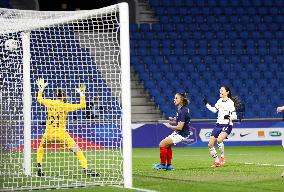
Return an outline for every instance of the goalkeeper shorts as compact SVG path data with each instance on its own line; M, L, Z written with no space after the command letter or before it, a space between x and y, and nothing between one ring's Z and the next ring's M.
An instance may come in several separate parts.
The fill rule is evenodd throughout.
M60 132L45 133L43 136L42 140L42 144L49 143L61 145L68 148L69 149L75 148L76 144L74 140L67 132L63 132L59 131Z

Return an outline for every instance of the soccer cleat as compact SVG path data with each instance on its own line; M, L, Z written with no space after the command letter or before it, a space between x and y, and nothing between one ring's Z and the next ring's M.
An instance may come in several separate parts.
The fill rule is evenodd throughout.
M166 165L160 164L155 164L153 167L153 169L166 169L168 167Z
M83 169L83 172L87 175L93 177L99 177L100 175L100 174L90 169Z
M46 175L44 173L44 171L43 173L41 169L37 169L37 176L41 177Z
M37 167L36 165L37 169L37 176L41 176L39 177L44 176L45 176L44 172L43 172L41 167L42 167L41 163L37 163Z
M222 156L220 162L221 165L225 164L225 158L226 157Z
M166 166L166 170L169 171L173 170L173 165L171 164Z
M221 163L219 162L215 162L210 166L214 168L216 167L220 167L221 165Z
M284 171L281 175L282 179L284 176Z

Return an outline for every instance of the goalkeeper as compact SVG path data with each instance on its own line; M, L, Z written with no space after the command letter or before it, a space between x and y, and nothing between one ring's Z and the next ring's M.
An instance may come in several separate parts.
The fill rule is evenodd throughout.
M43 94L44 88L49 84L44 82L44 79L40 79L36 82L39 88L37 100L41 105L44 105L47 109L47 115L48 115L46 123L46 129L41 141L39 147L37 151L37 176L44 176L44 172L42 170L42 163L44 151L44 145L51 142L58 142L66 147L75 154L76 154L85 174L95 177L99 176L99 174L87 168L87 161L83 153L73 139L66 130L65 125L66 127L66 121L68 116L68 112L74 111L80 109L82 109L86 107L85 97L84 93L86 88L83 84L75 90L80 94L80 104L71 104L65 102L66 98L65 92L61 89L57 89L56 94L56 99L52 100L43 98Z

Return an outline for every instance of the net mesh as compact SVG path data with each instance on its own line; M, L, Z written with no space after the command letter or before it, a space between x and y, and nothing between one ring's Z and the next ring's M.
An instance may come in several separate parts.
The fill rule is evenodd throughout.
M121 74L119 32L119 9L117 5L99 10L67 12L43 12L0 9L0 32L1 36L0 45L0 103L0 156L1 160L0 169L0 189L5 190L11 189L57 188L62 187L110 184L123 184L122 170L121 131L121 87L120 78ZM24 133L23 88L23 48L21 37L23 31L28 32L30 39L30 75L32 102L31 111L32 116L31 125L31 154L32 168L30 177L24 174L23 163ZM57 101L56 92L59 88L66 93L64 103L80 104L81 96L74 90L81 85L86 85L85 97L86 106L80 109L69 111L66 118L65 132L56 132L57 124L63 124L61 117L54 117L54 123L48 113L52 108L40 104L37 100L39 90L36 81L41 78L48 84L43 93L43 98ZM43 142L43 136L47 131L50 121L54 128L53 133L47 136L46 142ZM41 143L43 148L43 156L39 166L39 147ZM99 176L94 177L84 172L83 168L88 169L91 173L95 171ZM45 175L38 176L39 168ZM80 150L84 158L78 156ZM54 106L57 110L61 111L58 106ZM85 157L87 164L82 163Z

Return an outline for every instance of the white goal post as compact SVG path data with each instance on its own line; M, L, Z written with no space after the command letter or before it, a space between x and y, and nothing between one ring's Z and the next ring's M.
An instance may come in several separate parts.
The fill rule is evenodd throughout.
M0 164L0 191L61 188L103 185L122 185L127 188L132 188L132 147L131 124L130 81L129 18L127 2L95 10L69 11L31 11L0 8Z

